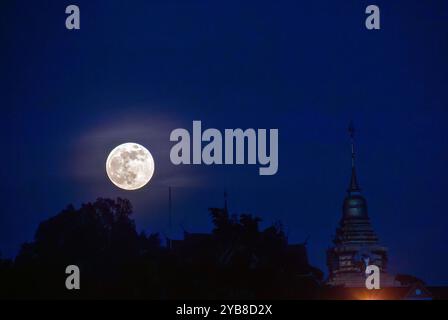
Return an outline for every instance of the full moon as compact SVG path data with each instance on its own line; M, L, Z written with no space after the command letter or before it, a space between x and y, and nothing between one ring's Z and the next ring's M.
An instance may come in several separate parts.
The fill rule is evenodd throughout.
M136 143L125 143L118 146L111 151L106 162L106 171L109 178L114 184L120 188L127 190L135 190L141 188L149 182L153 175L155 167L153 158L150 152L144 147Z

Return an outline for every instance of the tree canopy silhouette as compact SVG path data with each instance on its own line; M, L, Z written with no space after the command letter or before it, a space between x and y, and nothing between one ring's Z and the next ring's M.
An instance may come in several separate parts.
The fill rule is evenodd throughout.
M10 297L43 298L146 298L150 299L183 298L286 298L313 297L322 275L320 271L308 265L305 245L289 245L280 222L261 230L259 226L261 219L249 214L229 215L227 209L211 208L210 213L215 229L209 234L185 233L183 240L173 240L170 247L162 246L159 234L147 235L143 232L138 234L132 217L132 205L128 200L119 198L115 200L99 198L95 202L83 204L79 209L69 205L57 215L42 222L38 227L33 241L22 245L15 261L0 260L0 295ZM65 285L65 268L69 265L77 265L81 271L81 290L66 290Z

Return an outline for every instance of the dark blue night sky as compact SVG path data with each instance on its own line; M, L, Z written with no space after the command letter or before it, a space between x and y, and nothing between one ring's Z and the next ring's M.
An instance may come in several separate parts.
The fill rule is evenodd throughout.
M0 169L1 178L0 251L4 257L14 257L23 242L31 240L40 221L54 215L70 203L77 205L103 197L127 197L133 202L137 229L167 234L168 186L173 187L173 218L176 237L181 237L183 229L193 232L209 232L212 226L206 208L223 205L223 190L229 192L229 207L232 212L249 212L261 216L265 226L281 219L291 242L302 242L309 236L308 247L310 262L326 272L325 255L341 215L341 207L350 176L350 150L347 126L352 118L357 128L357 164L359 181L369 204L369 215L382 243L389 247L390 271L412 274L431 284L448 284L447 213L448 181L448 1L251 1L244 4L240 1L3 1L0 7L0 66L2 155ZM276 176L259 176L257 166L173 166L169 159L171 129L182 127L191 130L192 120L201 120L205 128L279 128L279 170ZM149 186L134 192L121 191L109 181L104 169L106 156L114 146L127 141L138 142L151 150L156 162L156 172ZM381 8L381 31L369 31L364 27L365 7L375 3ZM75 3L81 8L81 31L65 30L65 6Z

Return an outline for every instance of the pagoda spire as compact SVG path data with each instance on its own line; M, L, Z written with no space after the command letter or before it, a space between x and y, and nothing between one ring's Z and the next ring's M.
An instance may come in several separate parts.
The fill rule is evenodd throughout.
M351 146L351 177L347 192L342 205L342 217L339 222L333 241L334 246L327 250L327 263L329 270L329 276L327 284L331 286L365 288L365 264L374 264L380 269L381 275L381 287L393 286L395 281L393 276L386 273L387 269L387 261L388 257L387 248L379 244L378 238L372 227L368 213L367 201L360 192L356 174L355 151L355 130L352 121L348 128Z
M355 165L355 137L354 139L355 131L353 121L351 121L349 125L348 131L349 133L351 145L351 176L349 188L348 187L347 191L349 194L359 192L361 191L358 184Z

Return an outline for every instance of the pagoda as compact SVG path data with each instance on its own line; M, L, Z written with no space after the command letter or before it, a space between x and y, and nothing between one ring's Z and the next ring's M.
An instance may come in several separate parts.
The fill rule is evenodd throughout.
M355 148L354 135L355 131L352 122L349 127L349 131L351 143L351 176L347 194L343 202L342 211L342 217L333 240L333 246L327 250L327 265L329 269L329 276L326 284L332 286L355 287L365 287L365 281L367 276L365 272L366 265L375 265L379 267L381 272L380 277L380 281L381 287L387 287L394 286L394 277L387 273L387 269L388 255L387 248L379 244L378 238L372 227L368 214L366 199L362 195L357 178L355 164Z

